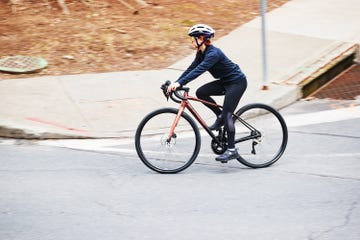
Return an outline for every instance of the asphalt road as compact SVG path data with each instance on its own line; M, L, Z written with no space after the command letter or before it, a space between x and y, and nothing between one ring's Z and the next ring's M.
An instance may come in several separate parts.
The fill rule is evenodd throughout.
M246 168L236 161L223 164L215 162L209 146L209 139L205 138L200 155L196 162L182 173L174 175L157 174L146 168L136 156L132 140L95 140L29 141L0 139L0 240L64 239L68 240L129 239L268 239L300 240L307 239L360 240L360 150L359 101L316 100L298 102L281 111L289 126L289 143L284 156L270 168L255 170Z

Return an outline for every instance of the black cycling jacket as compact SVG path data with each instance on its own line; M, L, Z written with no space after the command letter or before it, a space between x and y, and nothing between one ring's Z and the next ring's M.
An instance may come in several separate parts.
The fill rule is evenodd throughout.
M203 54L200 50L197 54L195 58L191 65L187 69L179 78L176 82L181 83L179 84L184 85L193 80L208 70L214 78L219 79L224 83L228 83L246 78L244 74L241 70L239 66L231 61L220 49L212 45L208 45L205 50Z

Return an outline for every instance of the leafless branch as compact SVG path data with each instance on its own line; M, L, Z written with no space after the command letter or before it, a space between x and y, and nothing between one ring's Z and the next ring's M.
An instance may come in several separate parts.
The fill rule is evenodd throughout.
M62 9L64 14L70 14L70 12L64 0L57 0L57 1L59 5Z
M95 3L90 0L80 0L81 2L82 3L87 6L90 7L106 7L110 4L106 3Z
M141 0L135 0L137 3L143 7L147 7L148 5L145 1Z
M17 0L10 0L11 5L12 13L16 13L17 9L16 10L16 5L17 5L19 1Z
M138 14L139 12L137 9L125 1L121 0L118 0L119 2L128 8L133 11L133 14Z

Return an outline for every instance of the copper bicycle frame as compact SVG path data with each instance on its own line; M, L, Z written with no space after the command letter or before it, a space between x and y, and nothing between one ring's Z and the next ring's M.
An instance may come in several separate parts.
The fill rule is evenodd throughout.
M206 131L210 136L216 143L221 144L221 143L216 136L209 128L209 127L203 119L191 104L189 101L193 101L200 102L204 104L213 106L218 107L222 109L224 107L223 106L210 102L200 99L195 97L189 96L187 91L185 91L181 100L180 106L177 115L174 120L170 129L167 140L169 142L174 135L175 129L181 116L185 109L185 108L189 110L190 112ZM237 118L238 120L250 130L251 130L251 134L248 136L238 139L235 140L235 143L237 143L261 137L261 133L248 123L234 113L232 113L233 117Z

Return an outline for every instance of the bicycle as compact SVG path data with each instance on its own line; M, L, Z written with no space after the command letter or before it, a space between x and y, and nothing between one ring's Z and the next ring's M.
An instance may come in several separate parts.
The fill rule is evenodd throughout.
M199 129L193 118L184 110L187 109L205 130L211 138L211 148L214 153L219 155L225 152L227 148L227 139L226 132L223 127L217 130L217 134L210 130L207 124L191 104L190 101L194 101L222 108L222 106L217 104L211 103L189 95L190 87L182 87L169 94L166 91L171 81L168 81L160 87L167 99L171 98L175 102L180 104L180 108L162 108L154 111L145 116L138 126L135 136L135 147L138 155L142 162L149 168L159 173L177 173L186 169L194 162L198 155L201 147L201 138ZM267 105L259 103L254 103L243 106L232 115L236 129L235 141L236 147L240 156L236 159L241 163L250 168L262 168L267 167L273 164L281 157L285 150L288 139L288 133L286 124L282 116L273 108Z

